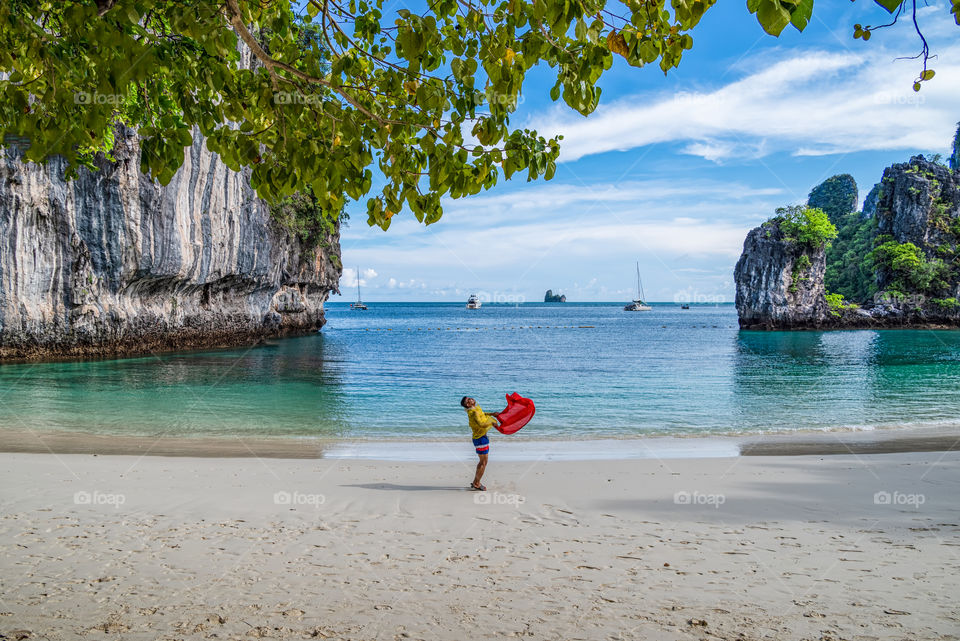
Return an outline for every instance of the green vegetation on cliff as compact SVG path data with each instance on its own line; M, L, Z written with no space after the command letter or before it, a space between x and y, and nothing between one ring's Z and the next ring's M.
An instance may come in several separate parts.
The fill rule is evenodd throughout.
M312 254L319 248L326 249L330 248L332 238L338 233L340 225L350 218L343 210L337 217L329 216L318 199L309 188L301 192L298 192L276 203L270 205L270 214L272 219L285 229L296 235L300 240L305 251ZM330 259L339 263L339 256L331 254Z
M789 206L776 209L777 215L770 221L778 224L786 240L796 243L802 247L810 249L820 249L837 236L837 229L823 210L811 207Z
M843 311L849 309L855 309L859 307L859 305L845 301L844 296L838 293L826 293L825 297L829 310L830 314L835 317L840 317Z
M854 211L856 200L856 184L848 174L833 176L811 190L808 208L792 207L778 210L778 217L785 238L813 249L824 247L826 256L824 284L831 313L836 317L851 304L871 302L879 293L886 300L903 302L907 296L920 296L942 311L954 310L951 301L955 299L955 284L960 278L960 217L956 213L956 204L946 183L952 179L937 168L935 160L926 162L921 158L895 167L903 176L918 176L929 185L930 201L918 200L913 206L921 212L912 214L925 216L929 234L923 242L899 242L887 233L880 235L877 215L866 217ZM871 190L872 209L883 197L883 189L894 189L895 175L885 175L885 179ZM803 280L807 264L798 259L793 266L791 291L795 291ZM908 199L918 199L924 191L915 183L907 188ZM812 208L814 203L822 205L823 210ZM891 212L880 212L888 217Z
M886 289L902 293L914 293L932 296L941 295L949 290L950 268L942 258L928 258L921 249L911 242L900 243L887 236L881 236L876 239L877 247L865 257L875 270L884 270L891 275L890 286Z
M797 293L802 283L810 280L808 273L812 265L808 252L822 250L837 234L836 227L831 223L826 213L816 208L797 206L789 206L776 209L776 215L766 225L776 225L782 234L784 240L797 246L800 251L793 261L790 286L787 290L791 293Z
M877 222L875 218L861 219L859 213L853 212L842 217L838 222L838 235L827 249L826 260L825 286L827 291L839 294L846 299L858 302L865 302L872 298L877 288L873 266L865 257L874 249L874 240L877 234Z
M858 189L855 179L849 174L840 174L829 178L813 188L809 194L807 203L809 207L821 209L829 216L830 221L836 224L847 214L856 210L858 199Z

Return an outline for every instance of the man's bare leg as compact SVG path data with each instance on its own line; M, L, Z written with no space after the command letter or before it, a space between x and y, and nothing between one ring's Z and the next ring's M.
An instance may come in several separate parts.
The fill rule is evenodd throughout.
M472 484L473 488L482 488L481 480L483 475L484 474L488 459L488 454L479 454L479 461L477 465L475 478Z

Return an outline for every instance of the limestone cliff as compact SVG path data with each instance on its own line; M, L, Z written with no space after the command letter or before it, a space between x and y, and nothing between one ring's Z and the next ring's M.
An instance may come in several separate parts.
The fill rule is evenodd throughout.
M735 269L736 301L741 328L780 329L835 327L852 327L960 326L960 176L946 167L917 156L886 169L878 188L871 191L877 204L869 203L877 225L865 248L855 251L840 250L843 262L852 262L865 270L868 296L844 306L828 305L824 283L825 249L799 251L795 244L785 239L774 219L748 233L742 256ZM851 215L851 224L862 225L873 224L871 217Z
M771 220L752 230L745 239L743 252L735 268L736 297L735 302L742 329L787 329L817 326L823 323L827 310L823 281L826 263L823 249L810 249L786 238L777 220Z
M340 274L338 237L334 234L320 248L310 249L271 220L267 204L256 198L245 173L234 173L207 150L200 136L186 152L185 163L167 186L161 186L141 173L138 139L130 129L119 133L113 161L99 160L99 172L81 170L76 180L64 180L64 163L56 158L43 165L21 163L15 151L6 150L0 161L0 358L39 358L106 355L168 349L237 345L264 337L317 330L324 324L324 302L331 291L336 291Z
M928 161L922 156L915 156L906 163L895 164L884 171L876 211L879 234L887 234L900 243L912 242L931 256L949 249L955 250L960 240L956 222L960 213L960 177L945 166Z

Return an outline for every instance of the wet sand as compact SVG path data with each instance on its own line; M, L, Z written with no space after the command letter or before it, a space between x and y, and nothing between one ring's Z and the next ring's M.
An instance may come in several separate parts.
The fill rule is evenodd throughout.
M495 445L502 460L607 460L656 458L711 458L737 455L756 456L829 455L960 451L960 425L942 428L860 431L782 433L759 436L706 436L571 440L549 439L531 440L495 435ZM410 461L469 461L474 458L468 438L456 440L357 441L315 438L187 438L163 436L134 436L0 429L0 452L222 458L241 457L303 459L334 458Z

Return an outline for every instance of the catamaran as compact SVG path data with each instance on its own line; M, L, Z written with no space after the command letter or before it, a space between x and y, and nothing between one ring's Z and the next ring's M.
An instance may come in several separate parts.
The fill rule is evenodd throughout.
M360 272L358 267L357 272L357 283L358 297L356 302L350 304L350 309L359 310L366 310L369 308L361 301L360 288Z
M644 302L645 297L642 286L639 269L639 263L637 263L638 298L633 300L631 304L626 305L624 308L625 311L649 311L653 308Z

